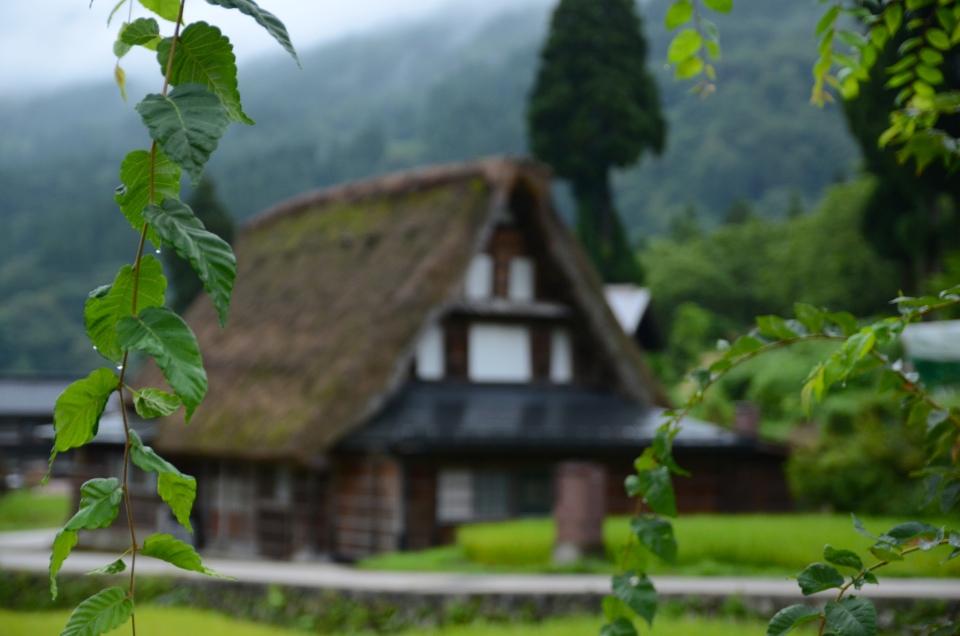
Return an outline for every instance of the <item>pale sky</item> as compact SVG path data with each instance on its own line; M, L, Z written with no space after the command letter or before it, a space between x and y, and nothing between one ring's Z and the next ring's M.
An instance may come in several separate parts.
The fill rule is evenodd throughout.
M108 28L107 19L117 0L76 0L0 0L3 16L0 22L0 94L25 94L91 81L112 81L115 59L112 52L112 44L123 21L127 20L128 6L119 10ZM258 5L274 14L283 21L298 52L306 51L318 43L396 23L418 19L457 3L481 4L490 8L521 4L526 0L259 0ZM286 54L277 42L251 18L236 11L210 5L202 0L188 0L184 17L186 23L203 19L216 25L231 39L239 64L266 53ZM158 73L154 55L138 47L124 58L121 64L130 79ZM153 15L134 0L134 18ZM159 20L163 35L172 35L172 24Z

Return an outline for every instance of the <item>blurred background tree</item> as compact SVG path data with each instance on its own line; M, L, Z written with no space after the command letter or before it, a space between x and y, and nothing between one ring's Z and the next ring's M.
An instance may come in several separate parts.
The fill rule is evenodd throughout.
M570 181L576 203L576 230L586 250L607 282L642 282L643 275L614 206L611 187L611 168L633 165L649 150L659 154L665 148L666 122L661 112L657 84L646 68L647 47L632 0L561 0L554 12L527 111L529 143L534 155L552 166L559 176Z

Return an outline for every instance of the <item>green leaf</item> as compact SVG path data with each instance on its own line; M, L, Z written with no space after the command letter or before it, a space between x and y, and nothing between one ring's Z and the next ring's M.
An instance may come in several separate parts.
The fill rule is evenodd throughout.
M160 33L159 26L156 20L152 18L140 18L128 24L121 30L120 39L123 43L132 46L140 45L155 51L160 40Z
M704 4L709 8L720 13L730 13L733 8L733 0L704 0Z
M676 67L675 74L676 79L681 80L689 79L695 77L703 71L705 65L703 59L698 56L691 56L679 62Z
M628 618L621 617L608 624L602 626L600 632L600 636L639 636L632 622Z
M78 532L71 530L60 530L55 537L52 548L49 568L50 588L51 596L54 600L58 594L58 590L56 577L66 559L72 550L76 546L78 539Z
M288 53L292 56L299 66L300 62L284 25L278 18L269 12L261 9L253 0L206 0L209 4L236 9L245 14L252 17L274 37Z
M232 577L220 574L209 568L203 566L201 559L192 546L167 534L155 534L145 540L141 549L141 554L165 561L181 569L219 578L234 579Z
M782 317L772 315L760 316L756 318L758 331L763 335L778 340L787 340L796 338L798 334L788 326L787 322Z
M216 235L205 230L202 223L188 206L175 199L166 199L161 206L148 206L144 212L148 221L156 230L162 240L173 247L177 254L189 262L200 278L218 312L221 327L225 325L234 283L236 278L236 259L228 243Z
M56 401L54 411L54 426L55 434L51 459L58 453L81 446L92 440L98 430L99 420L110 396L118 387L118 378L111 369L102 368L92 372L88 377L77 381L68 386Z
M152 307L144 310L136 317L125 317L118 324L117 328L119 345L125 350L141 350L153 356L173 391L182 399L186 407L186 421L188 422L207 390L207 379L196 338L184 321L177 314L165 307Z
M232 45L219 29L204 22L198 22L189 25L182 33L175 49L172 69L170 75L170 83L175 86L191 83L202 84L219 97L232 121L251 125L255 123L243 112L237 82L237 67ZM166 73L172 44L172 38L166 38L159 44L157 56L163 72Z
M168 416L174 413L182 404L182 400L177 396L155 389L145 389L133 392L134 403L136 411L142 418L149 419Z
M854 597L849 597L836 602L830 601L826 604L825 611L827 623L839 636L877 636L877 620L876 609L870 600Z
M634 612L648 623L652 628L652 625L657 607L657 594L652 583L646 575L631 571L621 575L614 575L612 583L613 593Z
M156 140L166 155L189 175L194 186L198 185L204 166L217 146L229 123L228 113L218 96L199 84L183 84L176 87L166 96L159 94L147 95L136 107L152 138Z
M179 15L180 0L139 0L140 4L157 15L164 19L172 22L176 22Z
M925 34L928 42L934 47L942 51L946 51L951 48L950 37L942 30L937 28L927 29Z
M642 515L631 520L631 529L643 546L647 548L650 552L667 563L675 563L678 547L671 522L667 520L654 515Z
M824 325L826 317L826 312L812 305L805 303L795 303L794 307L796 318L812 335L820 332Z
M818 37L833 26L839 14L840 7L836 5L832 5L819 20L816 26L815 32Z
M904 560L903 556L896 551L889 548L886 544L878 543L870 548L870 551L878 560L891 562Z
M81 498L78 512L65 524L64 529L73 531L84 530L90 530L109 527L115 520L119 513L119 505L123 496L123 490L118 478L96 478L85 482L81 487Z
M601 607L603 616L608 622L612 622L621 617L630 619L633 615L630 609L618 597L611 595L605 595L602 600Z
M685 29L677 34L670 43L668 50L668 63L673 64L678 64L696 54L699 50L702 43L702 39L699 33L691 29Z
M70 616L61 636L96 636L116 629L126 623L134 613L134 602L122 588L113 587L102 591L79 604Z
M806 605L793 605L783 609L773 616L768 625L766 636L784 636L797 627L805 623L818 618L822 615L820 610Z
M196 481L194 477L182 473L174 466L159 456L152 448L145 446L137 433L131 429L130 433L131 447L131 459L136 466L145 471L158 473L158 493L163 501L167 503L180 524L192 534L193 530L189 520L196 494Z
M944 59L942 53L932 48L926 47L919 52L920 59L926 64L932 66L938 66L943 63Z
M142 232L145 221L142 210L151 202L160 205L167 196L175 199L179 196L181 169L157 148L154 156L155 164L153 180L153 200L151 201L151 169L150 152L145 150L134 151L128 154L121 164L120 178L123 185L115 191L115 199L123 213L137 233ZM159 248L161 243L154 230L149 227L147 237L155 247Z
M797 577L802 593L806 596L828 589L841 587L844 582L844 577L834 568L828 565L821 563L813 563L803 570Z
M679 466L674 459L672 449L673 440L680 431L679 427L670 427L668 424L660 426L655 434L652 444L653 453L659 464L663 465L668 467L671 473L689 477L690 473Z
M665 26L669 31L689 21L693 15L693 7L690 0L676 0L667 11L665 18Z
M836 549L828 544L824 549L824 557L827 562L836 565L850 567L859 570L863 570L863 564L860 558L855 552L844 549Z
M128 265L122 267L112 285L99 288L90 294L85 306L84 319L87 335L100 354L111 361L120 362L123 353L117 342L116 327L121 318L134 315L134 294L136 289L136 311L149 307L163 306L167 282L162 273L162 264L150 254L142 256L139 269L139 283L137 282L134 268Z
M118 559L113 562L101 567L86 573L89 575L111 575L118 574L126 570L126 564L122 559Z
M639 472L636 476L638 490L643 496L647 505L657 513L671 517L677 517L676 500L668 466L661 466L652 469Z
M898 545L903 545L913 540L923 538L930 538L936 535L938 531L937 527L927 523L914 521L898 524L885 533L882 538L888 538L893 540Z
M898 31L902 23L903 11L902 5L894 3L889 5L884 9L883 18L890 34L894 34Z
M857 319L853 315L848 312L834 312L826 315L826 321L840 327L844 335L849 337L858 331Z

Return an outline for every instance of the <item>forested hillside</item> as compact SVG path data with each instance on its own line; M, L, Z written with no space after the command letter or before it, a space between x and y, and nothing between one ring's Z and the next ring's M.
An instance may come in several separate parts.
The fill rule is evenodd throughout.
M330 44L303 54L303 70L292 69L287 60L269 58L246 67L240 78L245 110L258 122L255 128L232 126L208 170L229 210L240 220L281 199L320 186L400 168L499 153L523 153L526 147L523 112L552 2L534 0L496 16L474 7L452 9L432 19ZM763 217L783 216L792 197L811 205L836 177L852 171L856 153L837 108L820 111L808 105L813 30L818 13L817 4L738 0L736 15L720 23L725 56L718 66L719 92L706 101L687 94L685 85L674 84L662 65L668 38L662 27L663 2L649 5L646 24L652 69L658 76L669 122L667 150L662 157L616 176L618 205L635 241L665 231L671 219L693 205L704 225L712 225L736 199L750 199ZM0 99L0 191L4 195L0 219L0 371L81 371L97 361L83 340L80 319L86 293L106 279L129 254L131 230L117 222L113 196L121 157L148 142L131 105L123 105L114 87L105 84L30 99L9 95ZM142 94L133 78L130 94L133 102Z

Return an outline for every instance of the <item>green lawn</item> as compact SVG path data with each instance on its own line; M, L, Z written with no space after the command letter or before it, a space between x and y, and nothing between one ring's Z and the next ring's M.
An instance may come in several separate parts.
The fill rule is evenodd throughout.
M137 611L137 636L166 636L170 634L202 634L206 636L293 636L305 633L235 620L215 613L190 609L146 606ZM541 623L475 623L470 625L402 631L397 636L581 636L598 633L602 619L590 616L549 619ZM659 636L687 636L691 634L702 636L736 636L765 633L766 624L759 621L744 621L732 619L715 619L677 618L665 616L656 619L653 631L643 629L641 633ZM59 633L68 620L69 612L20 613L0 609L0 621L4 636L33 636ZM130 633L129 624L112 633L117 634Z
M0 532L46 528L52 528L62 526L70 515L70 500L67 494L53 494L45 492L41 489L26 489L10 492L0 497Z
M825 544L857 551L868 564L873 561L866 549L874 542L854 531L849 515L791 514L787 515L689 515L675 520L675 531L679 545L677 564L670 565L644 555L635 555L630 564L656 574L712 576L721 575L792 576L812 562L821 560ZM373 569L442 571L506 571L523 572L550 571L610 573L616 571L629 531L627 518L608 518L604 530L608 560L595 560L559 568L550 565L549 558L555 530L550 519L527 520L465 526L459 531L457 544L416 553L401 553L371 558L361 563L361 567ZM912 555L907 560L884 568L880 575L920 577L960 577L960 557L940 566L950 550L941 548L932 552ZM866 528L876 534L890 530L900 519L864 517ZM960 524L938 520L930 523L955 527Z

